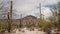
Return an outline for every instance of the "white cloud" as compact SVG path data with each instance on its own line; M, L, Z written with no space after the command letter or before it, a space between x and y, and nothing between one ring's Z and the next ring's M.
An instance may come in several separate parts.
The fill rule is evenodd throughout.
M16 8L18 10L18 12L16 12L19 16L21 13L27 14L27 15L34 15L35 16L35 13L39 13L39 9L36 8L37 5L39 5L40 1L43 7L43 5L52 4L59 2L57 0L14 0L14 8ZM45 11L45 14L50 13L48 11L51 11L47 8L46 9L44 8L43 11ZM45 10L44 10L45 9Z
M44 17L46 18L50 16L52 16L52 14L49 8L46 8L42 11L44 11Z
M32 15L36 16L35 13L40 13L38 8L37 8L39 5L40 2L42 5L42 6L50 4L54 4L58 2L58 0L13 0L13 8L17 10L17 12L14 12L18 15L23 14L25 17L25 13L27 15ZM49 9L50 8L42 8L42 12L43 10L46 17L52 14L49 13L51 13ZM8 0L3 0L6 2ZM2 0L0 0L1 3ZM38 17L39 17L39 16L38 15Z

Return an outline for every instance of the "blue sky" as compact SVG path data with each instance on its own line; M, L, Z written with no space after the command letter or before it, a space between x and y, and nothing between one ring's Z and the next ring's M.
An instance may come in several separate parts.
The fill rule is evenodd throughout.
M42 11L45 11L44 15L48 16L47 15L50 15L50 12L49 12L50 11L49 9L48 6L55 4L58 2L58 0L14 0L14 3L15 5L14 5L14 8L16 8L18 12L17 13L19 16L20 14L33 15L33 16L36 16L39 17L39 14L40 12L39 12L39 3L41 3L42 6ZM46 15L47 14L47 15Z
M44 15L47 15L45 17L51 14L52 13L48 11L50 11L48 7L49 6L57 3L59 1L57 0L13 0L13 10L16 9L17 11L18 12L14 11L15 14L17 14L16 16L14 15L13 19L15 17L16 18L20 18L17 16L18 15L23 14L23 16L32 15L38 17L39 17L39 12L40 14L39 7L39 3L41 3L42 7L41 9L43 14L43 10L44 11ZM6 1L8 0L3 0Z

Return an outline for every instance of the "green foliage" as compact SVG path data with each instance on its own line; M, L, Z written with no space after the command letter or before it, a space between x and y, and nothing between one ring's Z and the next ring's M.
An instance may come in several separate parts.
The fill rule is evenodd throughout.
M54 12L52 11L53 16L51 18L48 19L52 22L52 21L55 21L53 22L55 24L56 27L60 28L60 2L58 2L57 6L55 6L54 5L49 8L52 8L54 10ZM56 18L57 17L57 19ZM59 22L57 23L57 22ZM55 19L55 20L54 19ZM58 19L58 20L57 19ZM57 21L56 20L57 20Z
M46 20L40 18L40 22L38 23L39 27L44 27L46 24Z
M6 29L7 27L6 23L0 23L0 32Z

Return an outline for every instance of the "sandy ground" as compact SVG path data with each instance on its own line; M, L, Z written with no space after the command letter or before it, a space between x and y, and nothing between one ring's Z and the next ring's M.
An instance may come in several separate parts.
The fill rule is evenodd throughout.
M20 32L18 29L14 29L12 32L12 33L9 34L46 34L46 32L40 31L39 32L36 28L34 31L30 31L25 28L23 28L23 30L22 28ZM7 34L7 33L6 32L6 34Z
M20 32L19 29L15 29L10 33L8 33L8 31L5 32L5 34L47 34L47 33L42 31L38 31L38 29L34 29L34 31L31 31L26 28L22 28ZM53 29L51 32L51 34L56 33L56 31L55 33Z

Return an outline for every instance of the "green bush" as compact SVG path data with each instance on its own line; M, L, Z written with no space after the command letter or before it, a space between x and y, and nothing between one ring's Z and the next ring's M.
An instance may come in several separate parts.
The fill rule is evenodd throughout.
M7 27L7 25L5 24L0 24L0 32L6 29Z

